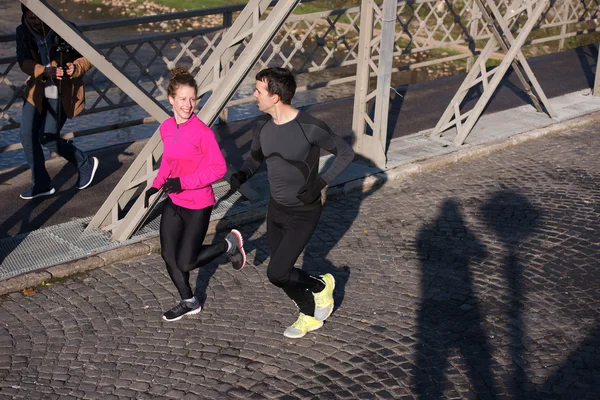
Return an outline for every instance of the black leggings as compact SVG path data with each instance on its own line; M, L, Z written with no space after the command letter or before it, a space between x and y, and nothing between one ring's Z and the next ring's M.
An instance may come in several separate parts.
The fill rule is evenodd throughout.
M314 299L312 293L319 283L316 278L301 269L294 267L295 262L304 249L315 229L320 218L322 207L320 202L307 206L300 206L288 207L275 202L271 197L267 217L267 234L271 260L268 266L267 275L270 282L279 287L294 301L303 314L314 316Z
M225 240L213 245L202 245L209 226L211 212L213 207L211 206L198 210L189 209L173 204L169 197L164 204L160 226L161 255L166 264L167 270L182 299L189 299L194 295L189 282L190 271L208 263L227 251L227 244Z

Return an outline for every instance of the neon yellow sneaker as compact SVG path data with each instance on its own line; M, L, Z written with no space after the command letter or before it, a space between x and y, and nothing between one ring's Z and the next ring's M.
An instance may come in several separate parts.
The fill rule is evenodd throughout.
M286 328L283 334L289 338L301 338L308 332L316 330L322 327L323 322L317 320L313 317L300 313L298 318L296 322L292 325Z
M325 283L325 288L321 292L317 293L313 293L315 303L315 307L314 318L320 321L323 321L329 317L333 311L334 305L333 293L335 286L335 279L330 273L323 275L319 278Z

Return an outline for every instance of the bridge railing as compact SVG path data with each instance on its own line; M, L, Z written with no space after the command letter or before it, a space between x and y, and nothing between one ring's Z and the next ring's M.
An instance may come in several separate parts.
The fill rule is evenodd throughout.
M109 61L159 101L165 101L169 69L178 64L186 64L196 72L208 58L237 14L245 5L240 5L80 25L79 29L90 38L101 29L126 30L146 24L160 24L164 27L175 20L189 29L170 33L150 33L130 38L95 44ZM491 35L473 1L407 0L398 2L394 55L393 82L396 86L463 72L468 69ZM331 91L332 87L347 88L336 92L342 96L351 95L356 77L360 15L360 6L342 9L291 15L255 66L256 70L269 66L287 67L297 74L299 83L298 92ZM523 50L526 56L534 56L599 42L597 18L600 13L598 1L557 0L552 1L531 34ZM86 74L86 109L82 115L112 113L109 125L104 118L96 118L97 125L79 131L67 133L66 137L78 137L151 122L152 118L121 111L135 108L136 104L98 70L93 69ZM12 143L0 145L0 153L22 148L17 139L23 91L27 76L20 71L15 55L0 58L0 133L14 139ZM230 109L253 101L250 87L254 81L249 75L245 89L243 84L226 107ZM5 54L16 47L14 35L2 35L0 39L0 48ZM498 0L497 4L503 12L511 7L514 1ZM207 26L198 19L217 16L217 22ZM519 32L519 23L516 19L510 29ZM113 121L116 109L123 116ZM371 59L376 60L379 56L375 50ZM225 112L221 121L228 120Z

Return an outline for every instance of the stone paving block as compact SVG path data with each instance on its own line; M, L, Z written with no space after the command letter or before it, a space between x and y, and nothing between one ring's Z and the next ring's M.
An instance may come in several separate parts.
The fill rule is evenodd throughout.
M14 293L0 298L0 393L32 398L57 398L67 396L98 398L296 398L300 399L419 398L558 398L575 393L581 399L597 397L600 370L599 291L600 213L596 204L600 194L600 146L597 126L583 126L573 131L528 141L482 158L472 158L419 175L402 175L401 179L349 193L326 203L321 221L297 265L310 271L333 273L336 278L335 311L322 328L294 341L280 335L296 315L294 304L266 279L267 256L264 221L254 221L239 227L251 251L251 264L237 272L218 262L191 274L192 284L203 283L206 299L202 313L170 324L160 320L160 314L178 300L159 254L147 254L159 244L142 244L143 256L103 266L40 288L31 296Z

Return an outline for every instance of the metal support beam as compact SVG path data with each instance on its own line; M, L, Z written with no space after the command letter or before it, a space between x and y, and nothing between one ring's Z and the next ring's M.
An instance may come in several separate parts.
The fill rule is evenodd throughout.
M525 91L532 101L538 112L542 112L542 104L552 118L556 118L556 115L521 50L519 49L516 58L512 61L512 66L523 86ZM508 53L509 49L513 46L515 40L506 21L493 1L489 1L488 3L496 20L501 27L502 35L497 28L492 30L504 52ZM494 18L484 9L484 17L489 24L493 24ZM481 0L475 0L481 5Z
M255 24L249 32L244 32L243 36L237 35L231 35L234 43L239 43L246 36L252 33L252 38L249 43L245 46L243 53L238 57L218 86L218 90L214 91L197 116L208 125L212 125L225 105L268 45L277 33L287 18L293 11L299 0L279 0L270 12L265 20L260 24ZM264 5L264 1L248 3L247 9L252 4L256 3L257 11L250 14L258 21L260 10ZM222 57L229 60L233 55L235 48L228 46ZM208 65L208 68L214 69L214 66ZM248 25L247 21L244 26Z
M114 66L97 50L95 46L91 43L67 21L61 17L59 13L47 4L46 0L20 0L24 5L41 19L46 24L74 48L83 56L89 60L94 66L116 85L127 95L158 121L162 121L170 116L165 108L138 85L126 77L119 69Z
M596 96L600 96L600 43L598 46L598 55L596 69L595 81L593 91L593 95Z
M357 67L355 92L353 114L353 124L352 128L355 138L353 145L355 153L360 155L369 156L369 152L366 148L370 138L365 134L367 122L371 125L372 121L370 119L367 108L369 89L371 53L371 44L373 37L374 16L375 8L380 9L372 0L362 0L360 16L360 24Z
M297 4L299 0L280 0L270 12L264 22L259 19L270 2L262 0L252 0L237 19L195 78L201 85L202 94L212 90L212 94L197 116L209 126L213 123L241 82ZM134 197L151 184L157 172L155 166L163 151L158 130L139 155L92 220L89 227L101 227L112 232L111 240L126 240L133 234L148 211L143 206L143 196ZM227 76L221 76L222 68L230 63L243 38L253 37L246 45L243 51L227 71ZM127 213L122 210L128 208Z
M508 7L504 16L501 15L493 0L475 0L485 18L493 35L488 42L437 124L432 133L432 137L440 137L445 130L455 126L457 133L452 144L459 146L463 143L507 72L508 68L513 65L518 76L537 109L541 111L541 104L552 118L555 114L521 51L522 46L548 4L548 0L517 0ZM462 114L460 108L470 89L481 84L483 91L478 101L473 109ZM491 54L499 46L507 53L499 66L488 71L485 65ZM520 17L525 13L527 14L527 20L521 29L517 38L512 37L509 27L509 20Z
M389 110L393 57L395 34L395 24L397 16L397 0L386 0L383 4L383 12L381 36L379 55L378 76L376 93L375 116L371 153L374 164L378 167L384 169L387 161L386 155L387 145Z
M373 0L363 0L361 7L360 36L356 86L354 105L353 130L355 137L354 149L357 153L370 160L378 167L384 169L386 165L386 154L388 127L388 119L395 34L395 24L397 17L397 0L387 0L383 2L383 12ZM371 71L377 73L377 86L375 92L369 92L369 83ZM373 38L373 29L375 25L375 15L381 16L381 28L379 36ZM369 101L375 97L375 109L373 119L369 116ZM366 134L367 124L372 130L372 137ZM378 60L373 60L375 51L379 53Z
M195 77L199 87L198 94L199 97L206 93L219 87L224 77L223 71L226 71L236 52L241 45L244 39L253 33L260 23L259 19L269 5L272 0L251 0L236 19L234 24L227 30L219 44L209 57Z

